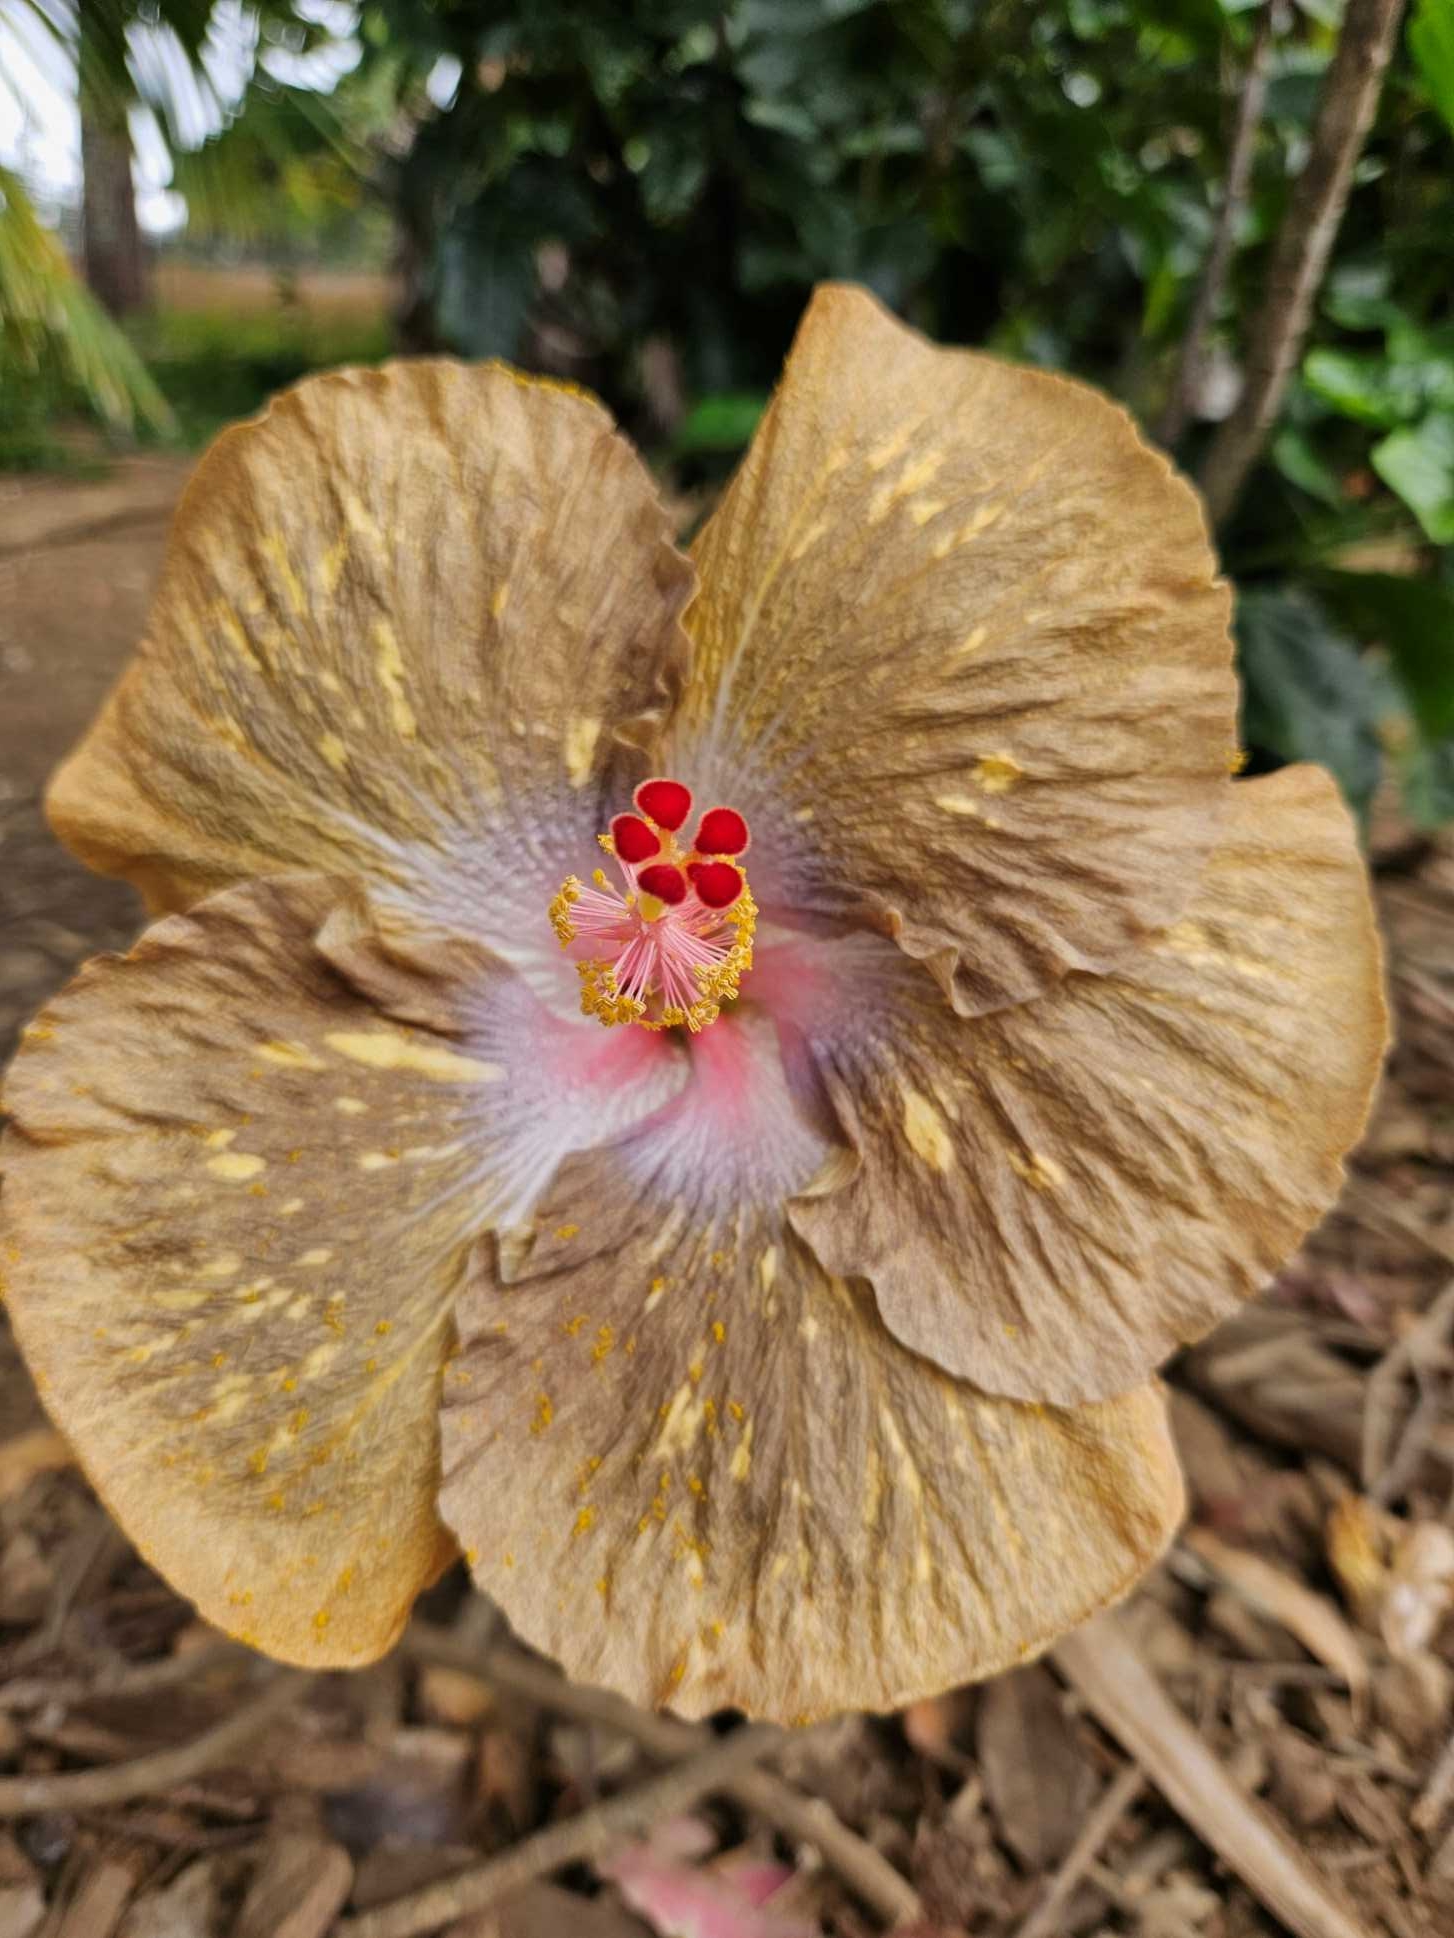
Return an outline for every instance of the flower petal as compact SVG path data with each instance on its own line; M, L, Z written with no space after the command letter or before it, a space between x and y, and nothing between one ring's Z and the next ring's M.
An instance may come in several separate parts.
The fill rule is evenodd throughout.
M889 1708L1020 1660L1125 1590L1162 1549L1181 1512L1180 1482L1159 1393L1151 1386L1107 1404L1066 1412L989 1400L898 1345L881 1326L865 1287L824 1274L776 1209L776 1174L789 1164L805 1182L829 1148L799 1117L776 1055L761 1056L752 1019L728 1015L702 1037L724 1061L662 1114L615 1145L569 1161L538 1209L533 1244L512 1251L481 1245L458 1310L463 1350L445 1385L443 1515L465 1548L476 1579L530 1643L560 1658L571 1676L697 1715L727 1704L790 1721L849 1707Z
M907 1345L989 1392L1070 1405L1124 1391L1263 1285L1337 1195L1344 1156L1363 1127L1386 1038L1377 930L1353 828L1328 776L1305 766L1236 787L1229 826L1182 918L1108 977L1075 976L1034 1004L965 1023L953 1017L926 982L880 983L855 1028L817 1034L815 1057L861 1167L835 1195L797 1202L792 1220L831 1270L866 1273L887 1327Z
M92 866L132 878L158 907L178 907L236 880L291 867L318 867L370 878L399 874L401 852L499 833L509 855L535 847L545 806L572 816L568 866L594 850L593 834L630 790L617 737L643 734L676 692L685 644L677 616L693 584L649 475L598 404L579 391L493 366L417 361L311 378L279 398L262 417L224 432L201 461L179 508L145 643L98 722L53 783L49 811L61 836ZM552 857L541 880L564 872Z
M0 1245L12 1318L45 1400L103 1498L147 1558L216 1624L285 1659L329 1665L371 1661L393 1642L415 1596L453 1551L436 1517L439 1379L451 1342L450 1310L469 1246L491 1217L509 1213L583 1139L631 1092L618 1071L601 1094L551 1081L558 1029L515 976L475 961L465 1033L447 1038L406 1024L406 963L394 960L396 1016L386 1018L315 953L310 940L332 905L333 884L294 876L231 891L150 929L130 956L93 962L27 1031L5 1093L16 1122L1 1146ZM671 1091L646 1084L649 1106Z
M704 583L686 621L696 646L691 678L668 758L702 798L731 798L754 827L753 886L760 904L869 915L915 957L928 957L963 1014L1029 998L1073 969L1106 968L1146 930L1179 915L1224 807L1235 710L1226 588L1218 582L1198 500L1116 406L1084 385L968 352L933 348L858 290L820 289L802 325L777 395L734 482L693 549Z

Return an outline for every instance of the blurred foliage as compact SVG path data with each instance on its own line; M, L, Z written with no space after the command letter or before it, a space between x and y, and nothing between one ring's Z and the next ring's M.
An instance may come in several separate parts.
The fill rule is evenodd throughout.
M326 98L264 71L216 139L177 166L202 232L263 239L284 264L370 209L389 211L404 287L398 326L403 347L508 357L594 387L685 488L713 487L751 434L812 284L830 276L861 280L930 335L1083 375L1117 395L1151 427L1164 405L1220 204L1242 73L1265 6L1258 0L610 0L358 0L359 66ZM1302 365L1260 466L1218 541L1239 593L1237 632L1248 689L1244 730L1256 764L1303 756L1326 760L1360 808L1389 773L1421 821L1454 811L1454 0L1415 0L1361 161ZM1275 232L1305 157L1341 0L1278 0L1265 111L1255 144L1251 185L1178 459L1193 475L1217 420L1229 408ZM335 346L237 323L211 345L200 325L173 323L137 338L189 429L200 430ZM287 8L268 0L264 30L278 33Z
M1150 424L1164 401L1218 207L1242 68L1257 25L1258 0L835 0L536 0L528 7L477 0L367 0L361 34L416 124L391 183L412 283L406 312L414 345L512 357L596 387L643 440L665 449L688 484L720 478L749 435L813 282L834 276L860 280L933 336L1080 373L1116 393ZM1410 811L1432 821L1454 806L1454 0L1417 0L1354 186L1305 361L1263 465L1221 541L1240 594L1237 630L1248 692L1243 731L1258 764L1309 756L1332 766L1361 810L1385 770L1401 774ZM1275 229L1302 161L1338 22L1338 0L1305 0L1279 10L1253 180L1181 462L1192 469L1235 389L1237 363ZM429 73L458 77L441 108L420 92Z
M1438 0L1417 0L1409 32L1409 44L1429 93L1446 123L1454 131L1454 9Z
M78 248L92 292L119 318L146 306L149 265L132 189L135 143L142 129L183 174L198 229L211 217L235 236L263 230L262 205L317 223L328 199L358 203L362 146L350 152L338 135L338 117L324 97L358 56L331 30L340 12L322 0L182 0L0 0L0 102L27 115L24 87L10 71L15 54L41 45L68 70L79 122L82 173ZM352 21L352 9L341 6L342 21ZM247 132L237 132L246 109Z
M51 429L57 416L83 405L113 429L171 429L173 420L160 391L131 345L79 281L55 235L40 222L19 179L0 167L0 467L19 469L65 461L65 449Z
M162 309L132 325L129 334L161 389L188 443L203 443L227 423L254 413L269 396L316 369L378 361L390 352L388 319L381 313L316 315L303 304L284 301L274 308L254 311Z
M330 97L270 83L265 77L250 91L242 111L232 116L212 139L174 156L172 187L187 199L189 243L220 239L231 245L268 246L275 254L294 242L303 244L310 258L326 257L334 230L350 239L370 165L368 150Z

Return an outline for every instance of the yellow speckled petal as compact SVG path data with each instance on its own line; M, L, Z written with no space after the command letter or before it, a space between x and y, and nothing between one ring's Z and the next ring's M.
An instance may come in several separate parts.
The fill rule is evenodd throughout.
M963 1014L1026 999L1075 969L1108 967L1148 930L1180 914L1224 812L1235 709L1226 587L1218 582L1198 500L1117 406L1078 382L923 341L861 291L830 286L814 296L773 403L739 472L693 549L703 587L686 620L695 646L690 684L673 732L670 771L744 809L754 825L753 879L758 901L866 918L932 966Z
M450 1308L471 1242L587 1131L674 1081L669 1050L638 1032L635 1064L611 1068L599 1097L558 1080L551 1028L520 980L474 954L467 983L426 962L410 986L403 956L366 953L356 910L346 932L347 981L310 944L335 901L331 883L292 876L229 891L151 928L130 955L91 963L26 1032L4 1094L15 1121L0 1147L0 1247L11 1315L44 1399L104 1499L143 1554L214 1623L279 1657L310 1664L366 1663L391 1645L417 1593L453 1550L436 1517L439 1383L451 1340ZM393 1013L384 1015L356 987L372 959ZM403 1020L414 1009L450 1025L448 1036Z
M1338 1194L1342 1158L1360 1135L1387 1040L1377 930L1354 829L1330 779L1316 768L1295 768L1234 788L1232 817L1183 917L1110 976L1077 975L1029 1006L966 1022L953 1017L921 975L837 1043L819 1035L818 1062L860 1166L832 1195L799 1199L792 1220L830 1269L869 1275L886 1325L908 1346L991 1392L1068 1404L1122 1392L1264 1285Z
M571 1676L697 1716L727 1705L791 1723L843 1709L886 1709L1018 1662L1126 1590L1162 1550L1181 1514L1181 1487L1159 1392L1150 1387L1103 1405L1065 1411L989 1400L897 1344L881 1325L866 1287L824 1274L770 1200L773 1168L817 1169L829 1147L798 1120L769 1031L746 1016L727 1016L709 1032L712 1062L666 1116L613 1147L570 1160L538 1209L530 1242L481 1247L457 1311L464 1351L446 1372L441 1507L482 1587L529 1643L559 1658Z
M424 360L307 379L257 419L224 432L201 461L179 507L146 639L96 725L53 783L49 806L57 831L90 865L134 879L155 907L178 908L223 885L285 867L314 867L408 885L422 851L457 855L494 835L510 845L496 876L535 851L539 821L564 812L580 830L563 844L573 864L629 787L619 738L644 735L676 691L685 644L677 616L693 585L649 476L599 405L584 394L507 370ZM541 882L561 876L555 857L541 864Z

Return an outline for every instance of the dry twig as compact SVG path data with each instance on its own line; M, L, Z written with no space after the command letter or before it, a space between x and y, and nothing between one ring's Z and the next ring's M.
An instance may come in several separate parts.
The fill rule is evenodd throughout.
M673 1718L644 1711L608 1691L576 1686L504 1641L483 1652L446 1632L415 1622L406 1635L404 1648L417 1659L464 1669L545 1707L626 1735L652 1755L672 1762L699 1752L713 1740L709 1731ZM921 1898L904 1877L875 1849L845 1825L823 1800L808 1797L770 1771L749 1768L724 1783L723 1792L789 1836L813 1846L828 1867L869 1907L891 1925L909 1924L925 1915Z
M1149 1672L1117 1616L1103 1615L1057 1645L1052 1659L1100 1722L1142 1766L1146 1774L1188 1824L1244 1882L1264 1906L1300 1938L1370 1938L1366 1927L1332 1897L1293 1843L1240 1788Z
M62 1641L76 1603L94 1576L109 1574L126 1550L126 1541L105 1510L97 1506L62 1551L44 1621L19 1643L9 1658L14 1667L49 1655Z
M568 1865L600 1856L669 1815L689 1808L706 1795L728 1787L747 1767L781 1747L783 1734L771 1725L749 1725L724 1738L708 1738L708 1747L632 1790L609 1798L565 1821L552 1824L491 1859L343 1923L338 1928L338 1938L412 1938L498 1904L527 1885Z
M189 1743L148 1754L127 1762L80 1771L0 1778L0 1818L99 1808L166 1791L222 1764L239 1748L302 1696L312 1679L306 1672L289 1672L275 1676L255 1697Z
M1079 1834L1054 1874L1042 1899L1021 1924L1014 1938L1057 1938L1061 1917L1079 1883L1099 1857L1099 1853L1146 1784L1140 1769L1134 1762L1126 1765L1112 1780L1088 1816Z
M1214 524L1230 512L1277 418L1288 383L1298 363L1317 295L1348 196L1354 167L1377 105L1382 80L1395 40L1404 0L1348 0L1336 51L1323 84L1307 162L1295 186L1275 242L1263 301L1249 329L1244 388L1238 403L1213 440L1199 480Z
M219 1639L196 1650L142 1662L121 1661L104 1663L92 1676L14 1677L0 1684L0 1711L14 1712L42 1708L50 1704L73 1705L97 1698L150 1694L182 1684L203 1681L217 1668L256 1660L254 1653L241 1644Z
M1403 1237L1454 1267L1454 1242L1440 1232L1421 1223L1387 1187L1372 1182L1363 1176L1350 1180L1340 1207L1353 1212L1389 1232Z
M1414 1828L1431 1835L1441 1820L1454 1792L1454 1736L1450 1736L1410 1813L1410 1821Z
M1454 1318L1454 1281L1445 1287L1409 1330L1391 1346L1369 1375L1363 1427L1362 1481L1365 1492L1385 1505L1397 1492L1389 1480L1395 1469L1407 1465L1396 1457L1394 1426L1399 1409L1398 1398L1403 1379L1410 1370L1417 1372L1438 1345L1446 1341Z
M1247 1604L1294 1636L1310 1655L1337 1674L1348 1687L1357 1714L1363 1715L1370 1685L1370 1673L1364 1651L1353 1630L1329 1598L1314 1592L1293 1576L1252 1551L1223 1542L1210 1528L1192 1525L1183 1531L1182 1546L1207 1570Z

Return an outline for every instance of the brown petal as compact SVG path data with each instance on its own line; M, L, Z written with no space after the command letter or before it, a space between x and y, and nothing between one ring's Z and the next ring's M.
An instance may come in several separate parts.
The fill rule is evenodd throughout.
M819 290L797 336L779 391L729 492L693 548L704 586L687 620L696 650L671 760L704 792L737 802L754 823L753 879L760 904L783 898L829 913L865 912L934 968L964 1014L1028 998L1075 968L1105 968L1146 930L1180 914L1224 809L1235 716L1226 588L1217 581L1199 502L1116 405L1081 384L965 351L934 348L859 290Z
M713 1156L688 1134L676 1154L649 1124L615 1147L571 1158L536 1213L533 1241L481 1245L457 1313L464 1351L444 1382L442 1513L465 1548L476 1580L530 1643L560 1658L569 1675L695 1715L728 1705L791 1722L845 1708L887 1709L1022 1660L1129 1587L1163 1547L1182 1512L1180 1482L1159 1392L1150 1386L1110 1403L1068 1411L989 1400L898 1345L880 1324L865 1286L825 1275L776 1209L743 1193L726 1149ZM736 1098L766 1138L788 1104L780 1072ZM700 1188L696 1198L677 1189L682 1160Z
M447 842L451 827L479 836L495 826L509 846L496 875L536 839L530 820L548 799L578 806L585 841L627 791L616 735L642 734L676 691L685 644L677 616L693 584L647 473L600 407L582 393L505 369L420 361L313 377L278 399L262 417L224 432L200 463L178 511L147 637L96 726L53 783L49 807L58 832L90 865L134 879L156 907L181 907L216 887L283 867L316 866L374 878L396 871L400 845Z
M491 1111L502 1073L463 1045L382 1018L311 951L310 938L331 903L330 884L297 876L232 891L149 930L130 956L93 962L26 1033L5 1094L16 1121L1 1147L0 1243L11 1315L45 1400L99 1492L143 1554L215 1624L280 1657L317 1665L367 1662L391 1645L415 1597L453 1550L436 1517L439 1376L450 1344L450 1304L478 1218L481 1114Z
M1196 1338L1267 1280L1338 1193L1342 1158L1361 1132L1387 1037L1377 930L1352 826L1327 775L1304 766L1235 788L1229 829L1196 887L1185 916L1108 977L1075 976L1034 1004L966 1023L954 1018L923 979L876 1028L870 1054L819 1045L824 1075L861 1167L835 1195L799 1200L792 1218L831 1270L865 1272L891 1332L950 1371L1007 1397L1072 1404L1128 1390L1180 1343Z

